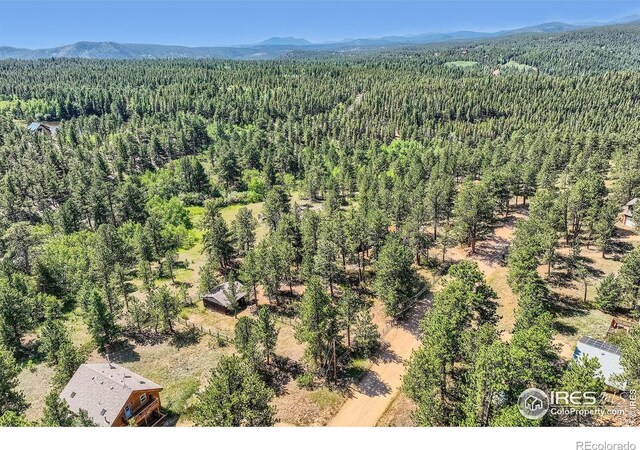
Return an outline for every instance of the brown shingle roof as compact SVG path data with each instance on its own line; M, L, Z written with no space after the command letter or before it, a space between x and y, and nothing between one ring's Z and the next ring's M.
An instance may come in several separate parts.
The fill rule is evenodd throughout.
M229 282L225 282L213 288L213 291L202 296L202 299L205 301L215 303L219 305L229 309L231 305L225 293L229 290ZM236 281L235 283L236 293L236 299L240 300L244 298L246 294L244 290L244 286L240 282Z

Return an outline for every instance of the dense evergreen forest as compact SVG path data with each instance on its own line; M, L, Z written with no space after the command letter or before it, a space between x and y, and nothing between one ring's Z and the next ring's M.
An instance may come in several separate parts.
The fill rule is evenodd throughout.
M424 269L447 277L422 322L423 342L408 364L403 390L416 405L415 422L420 425L536 425L520 416L514 402L526 386L553 387L600 382L593 361L565 362L556 354L550 289L544 274L557 263L560 246L573 249L566 269L576 280L588 279L579 251L594 245L605 255L614 253L618 215L624 204L640 194L640 26L628 25L558 33L411 47L355 56L299 54L287 60L248 62L201 60L118 61L76 60L0 61L0 424L24 424L25 400L17 388L17 376L26 361L44 357L56 370L53 393L47 401L44 425L84 424L87 420L64 413L56 394L94 347L104 353L129 340L176 332L176 319L190 294L183 283L159 284L158 279L174 279L181 251L201 239L204 261L194 295L205 293L223 280L242 280L254 300L260 288L275 307L237 321L235 345L240 355L221 360L192 417L198 425L269 425L274 421L268 377L257 376L247 365L269 371L277 337L274 315L296 316L296 338L305 345L306 376L335 383L341 375L334 349L367 356L375 352L379 333L371 322L370 297L382 301L387 315L401 321L427 283L419 273ZM510 285L519 298L515 325L508 340L498 334L495 294L476 265L466 260L449 268L444 262L447 251L460 243L473 255L477 246L513 208L524 208L529 219L519 221L507 259ZM621 272L609 278L594 307L632 317L640 304L640 250L623 254ZM622 344L626 381L634 386L639 382L640 333L634 328ZM256 399L227 415L216 410L225 394L221 378L243 376L236 389ZM71 311L80 311L94 342L92 348L82 348L71 340L65 319ZM229 226L219 213L224 205L265 203L259 218L243 207ZM55 135L27 131L29 121L62 121ZM323 206L318 210L291 205L292 194ZM189 211L200 206L203 218L196 223ZM256 238L258 223L266 227L266 236ZM294 295L294 284L307 288L299 298Z

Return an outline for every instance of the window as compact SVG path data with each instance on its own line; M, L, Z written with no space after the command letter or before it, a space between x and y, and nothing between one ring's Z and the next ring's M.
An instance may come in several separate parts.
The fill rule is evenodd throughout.
M140 396L140 403L145 403L147 399L147 394L145 393Z
M124 412L125 412L125 418L129 419L132 415L131 405L129 404L130 405L126 405Z

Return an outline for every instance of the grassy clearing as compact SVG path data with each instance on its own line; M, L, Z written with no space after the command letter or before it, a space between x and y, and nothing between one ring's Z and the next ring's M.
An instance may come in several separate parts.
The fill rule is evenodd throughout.
M161 343L153 345L129 345L112 354L111 359L115 362L159 384L164 388L161 396L163 407L177 415L182 414L185 410L189 400L207 378L209 372L217 363L221 356L232 351L228 348L219 348L211 337L203 335L198 342L187 345L182 345L170 339ZM91 355L90 362L97 362L102 361L102 357L96 353Z
M25 395L26 400L29 406L25 413L28 420L36 421L42 419L45 404L45 400L52 387L52 380L56 370L43 362L36 364L27 364L18 377L18 390L22 391Z
M555 341L560 347L560 352L561 356L567 359L571 358L576 344L579 339L584 336L590 336L599 339L604 339L609 326L611 322L612 316L601 311L593 309L586 309L576 308L566 315L558 317L556 321L556 327L560 333L556 336Z
M443 65L446 67L471 68L478 66L478 63L475 61L471 61L457 60L459 61L453 61L447 62Z
M272 403L276 408L276 418L281 425L304 426L324 426L339 409L346 399L339 391L334 391L326 387L322 387L315 390L310 390L298 387L293 380L285 386L286 394L275 398Z
M311 401L315 403L319 408L324 409L331 409L335 408L341 404L343 400L343 396L339 393L328 388L324 387L319 389L311 392L310 397Z

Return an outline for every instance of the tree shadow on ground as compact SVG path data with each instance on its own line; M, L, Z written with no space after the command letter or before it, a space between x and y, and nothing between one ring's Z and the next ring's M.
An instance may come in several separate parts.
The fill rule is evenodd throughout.
M134 346L128 341L123 341L116 346L111 349L107 352L109 356L110 361L118 364L123 363L135 362L140 361L140 357L139 353L135 350Z
M560 334L564 335L569 336L575 335L578 331L579 330L575 326L566 324L561 322L555 321L553 324L553 328Z
M390 393L391 389L389 385L385 382L379 378L378 374L374 372L369 372L361 381L356 387L357 391L367 396L372 397L383 396Z
M628 253L632 251L634 247L631 243L617 240L614 240L611 246L610 250L607 254L607 259L610 258L616 261L620 260L623 257Z
M296 378L303 373L303 367L299 362L287 357L277 355L273 355L271 364L263 368L261 372L267 383L275 392L277 396L281 396L287 394L286 386L291 380Z
M395 322L394 325L399 326L410 333L417 338L421 338L422 334L420 326L420 322L424 316L427 310L431 307L433 299L433 295L430 291L424 294L424 298L412 307L405 316Z
M372 362L377 364L384 363L397 362L401 362L401 358L391 349L390 349L388 344L384 343L375 354L370 358Z
M550 310L556 317L574 317L589 315L589 305L583 302L568 296L556 293L551 293L550 298Z
M137 344L146 345L156 345L165 342L169 337L169 335L165 333L159 332L149 329L138 330L134 329L127 329L124 333L125 337L132 340Z
M199 343L202 336L202 334L197 328L193 327L188 327L185 329L180 331L176 331L172 336L170 342L171 345L177 348L182 348L190 346Z
M485 241L481 242L476 251L475 255L477 258L491 267L496 265L505 266L507 258L510 241L506 239L495 235Z

